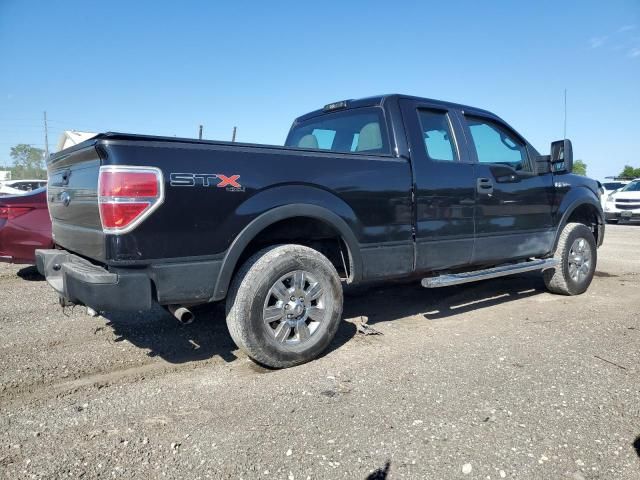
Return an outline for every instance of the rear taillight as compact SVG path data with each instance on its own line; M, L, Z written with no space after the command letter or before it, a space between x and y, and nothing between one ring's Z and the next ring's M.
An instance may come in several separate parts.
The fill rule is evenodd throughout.
M0 219L9 220L14 219L18 217L27 213L34 209L31 207L26 207L6 205L0 205Z
M149 167L105 166L100 168L98 187L99 210L103 231L107 233L119 234L131 231L160 206L164 198L164 188L162 172L158 168Z

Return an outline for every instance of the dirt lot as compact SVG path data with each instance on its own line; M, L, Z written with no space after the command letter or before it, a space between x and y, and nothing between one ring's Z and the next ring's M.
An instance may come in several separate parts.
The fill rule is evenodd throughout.
M345 318L368 316L370 324L384 335L370 336L356 334L354 325L345 321L330 351L320 360L289 370L269 371L257 367L236 350L226 330L220 306L201 311L196 323L183 328L160 308L144 315L87 316L82 308L62 312L51 288L30 268L0 265L0 478L82 478L356 478L442 478L639 479L640 467L640 226L611 226L600 254L597 276L586 295L569 298L547 294L538 274L430 291L415 285L389 285L347 290Z

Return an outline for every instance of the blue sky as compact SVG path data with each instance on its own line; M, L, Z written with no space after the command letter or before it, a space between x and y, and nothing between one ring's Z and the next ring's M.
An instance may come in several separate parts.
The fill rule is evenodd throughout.
M238 126L238 141L282 144L293 118L332 101L395 92L455 101L488 109L503 117L545 154L549 143L563 135L563 90L568 88L568 137L573 140L575 157L586 160L590 176L597 178L618 173L624 164L640 165L640 0L553 2L478 2L474 1L426 2L325 1L320 4L304 2L120 1L115 2L0 0L0 164L9 163L9 147L18 143L43 144L42 111L47 110L50 121L50 148L54 149L62 129L196 136L199 123L204 125L204 138L230 140L233 125Z

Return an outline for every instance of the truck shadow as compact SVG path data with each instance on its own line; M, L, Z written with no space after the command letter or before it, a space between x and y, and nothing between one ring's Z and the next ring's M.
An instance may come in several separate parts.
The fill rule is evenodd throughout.
M194 310L196 318L192 324L186 325L181 324L163 308L156 306L147 312L140 312L136 314L122 312L108 312L103 315L108 321L107 326L112 328L117 342L126 340L138 347L148 350L147 356L159 357L171 363L179 363L203 361L219 355L225 362L231 362L237 359L234 353L237 349L228 332L224 318L224 309L222 305L214 304Z
M363 292L360 287L352 290L347 289L345 305L345 318L351 318L361 316L367 317L369 324L397 319L409 316L421 315L428 320L438 320L473 310L476 311L504 303L545 293L546 289L540 274L538 272L494 279L461 285L434 289L423 288L419 282L390 284L374 286Z
M147 355L151 357L159 357L168 362L177 364L191 362L203 361L217 356L226 362L232 362L238 359L238 350L227 329L223 304L213 304L193 309L197 319L190 325L182 325L165 310L157 305L148 312L140 312L136 314L115 312L105 312L103 316L116 337L115 342L128 341L139 348L148 350ZM351 339L356 332L352 324L343 322L330 347L330 351L338 348Z
M40 274L35 266L27 266L22 268L16 273L18 277L24 280L29 281L43 281L46 279Z
M376 469L372 473L367 476L365 480L385 480L388 478L390 467L390 461L387 461L384 467Z
M429 290L424 288L417 281L379 284L345 288L345 307L343 318L348 319L366 315L369 324L395 320L410 316L422 315L426 320L432 321L445 319L451 316L541 294L546 291L539 274L525 274L466 285ZM218 356L226 362L236 361L238 350L227 331L223 304L213 304L195 309L196 319L191 325L182 325L160 306L149 311L135 314L110 312L104 314L118 341L126 340L139 347L148 350L147 356L159 357L171 363L198 362ZM325 354L338 349L356 335L355 324L343 321L334 340Z

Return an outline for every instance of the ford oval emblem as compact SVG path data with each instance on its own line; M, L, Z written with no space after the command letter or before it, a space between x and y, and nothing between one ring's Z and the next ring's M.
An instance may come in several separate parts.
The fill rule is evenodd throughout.
M71 200L71 197L69 193L65 191L61 194L60 198L62 202L65 207L69 205Z

